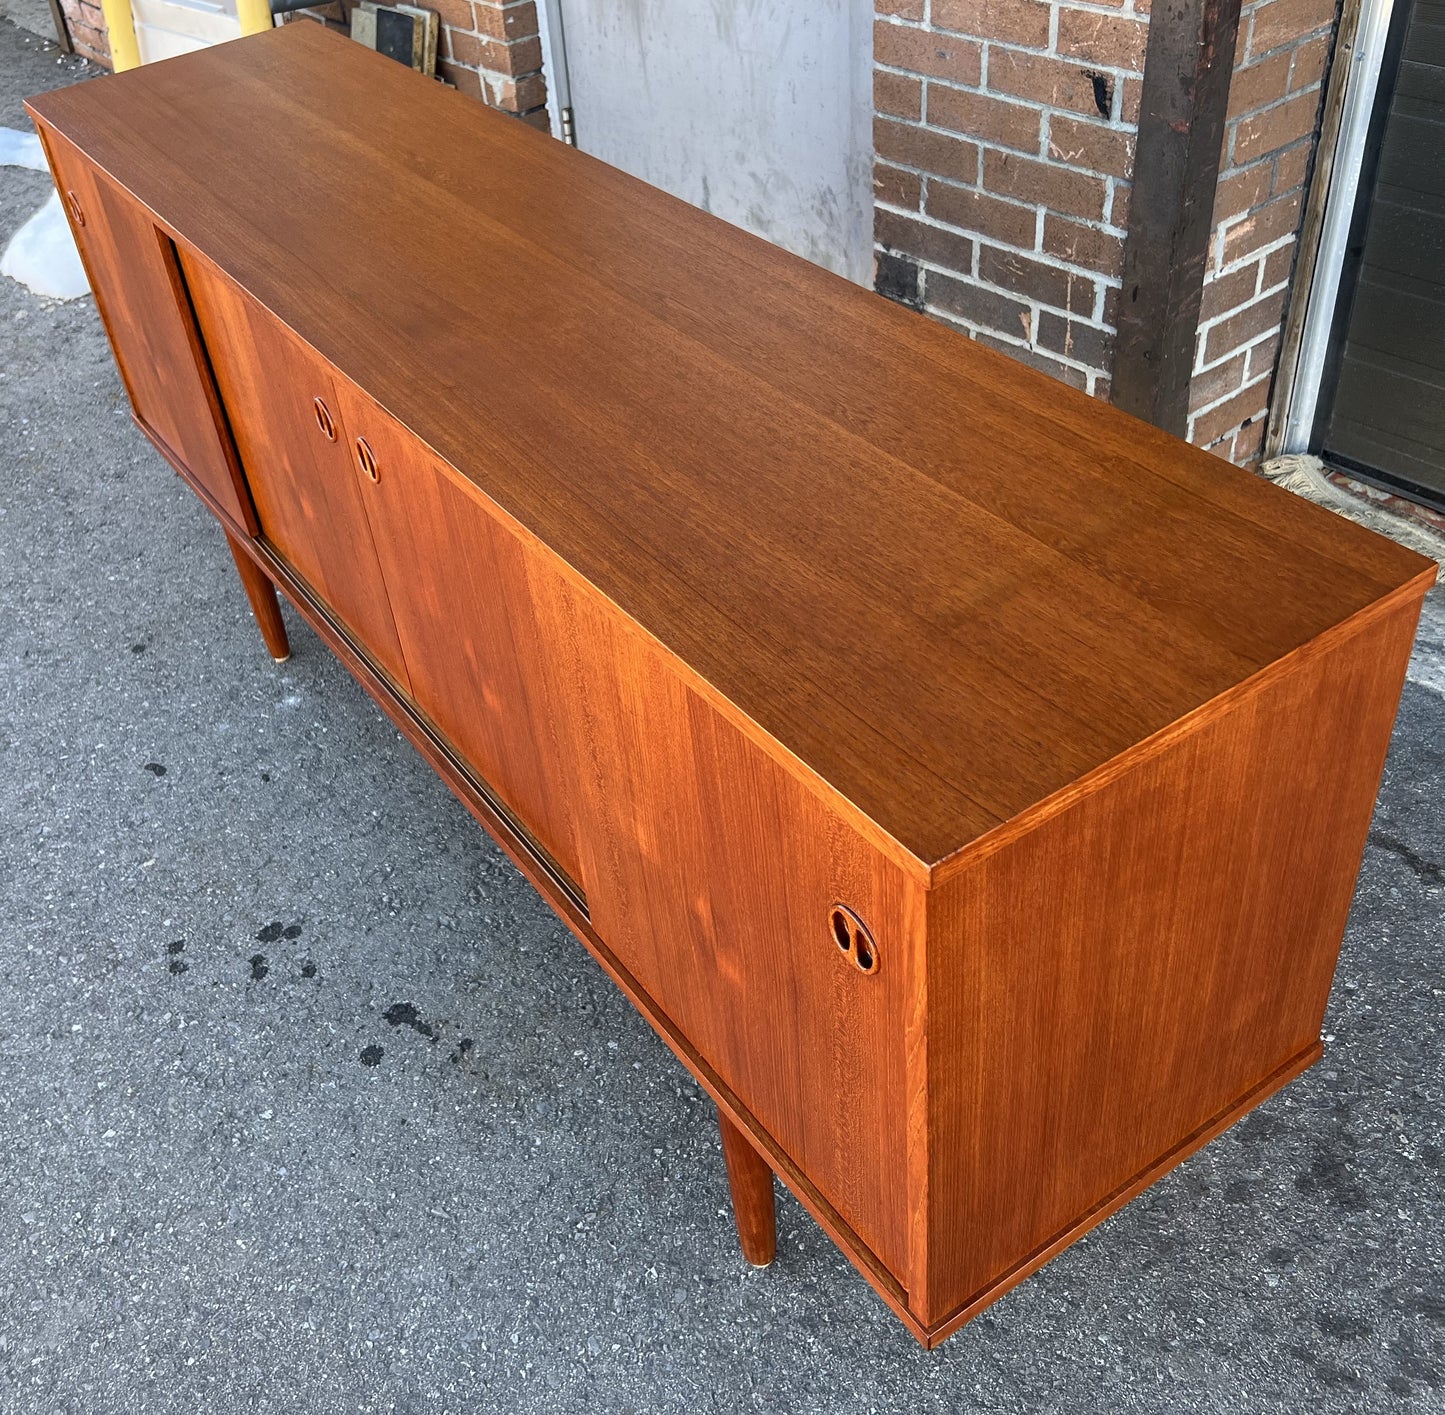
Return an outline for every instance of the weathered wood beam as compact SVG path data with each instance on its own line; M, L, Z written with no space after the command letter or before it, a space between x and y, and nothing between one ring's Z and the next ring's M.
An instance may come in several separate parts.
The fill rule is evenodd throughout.
M1125 249L1112 394L1114 404L1182 437L1187 427L1189 391L1240 12L1240 0L1157 0L1151 13L1136 154Z

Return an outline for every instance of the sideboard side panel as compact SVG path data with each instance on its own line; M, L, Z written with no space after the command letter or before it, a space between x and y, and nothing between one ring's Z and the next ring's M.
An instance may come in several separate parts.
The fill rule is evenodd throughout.
M1421 605L1417 596L1367 610L1331 648L1300 650L1286 675L934 892L928 904L928 1242L925 1325L937 1329L962 1308L992 1299L1034 1268L1062 1237L1075 1238L1126 1197L1131 1182L1184 1156L1201 1133L1229 1121L1313 1059Z
M203 490L207 499L237 530L253 535L257 524L244 482L229 453L220 412L171 241L138 202L99 171L65 137L42 125L43 142L122 378L139 424Z

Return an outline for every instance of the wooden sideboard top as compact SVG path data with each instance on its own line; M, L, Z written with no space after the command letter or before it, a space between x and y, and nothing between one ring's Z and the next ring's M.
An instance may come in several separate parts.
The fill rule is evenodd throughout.
M303 23L44 95L30 105L189 243L213 260L587 580L857 812L904 864L929 870L1087 777L1391 591L1423 592L1431 562L433 83L313 24Z

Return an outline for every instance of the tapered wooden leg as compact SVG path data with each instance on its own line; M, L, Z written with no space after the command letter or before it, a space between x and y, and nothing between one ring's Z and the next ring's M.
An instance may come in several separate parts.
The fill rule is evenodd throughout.
M765 1267L773 1261L776 1251L776 1238L773 1172L742 1132L720 1112L719 1117L722 1144L739 1238L744 1257L754 1266Z
M270 580L251 558L233 535L227 530L227 539L239 575L267 648L276 663L285 662L290 656L289 642L274 586Z

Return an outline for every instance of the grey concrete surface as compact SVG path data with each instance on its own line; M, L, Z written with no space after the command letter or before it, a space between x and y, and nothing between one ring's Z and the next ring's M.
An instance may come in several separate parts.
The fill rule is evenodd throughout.
M26 33L25 37L36 36L51 42L58 38L55 23L48 0L0 0L0 20L8 20ZM57 48L56 57L60 56Z
M291 617L295 658L278 671L262 649L217 526L134 430L90 300L55 308L0 280L0 1319L0 1412L668 1412L1445 1410L1441 915L1445 900L1445 619L1436 603L1406 695L1329 1015L1327 1059L930 1355L921 1351L791 1198L780 1200L780 1259L753 1273L736 1252L711 1104L312 634ZM19 96L71 75L44 46L0 22L0 123L20 125ZM43 176L0 168L0 239L40 204Z

